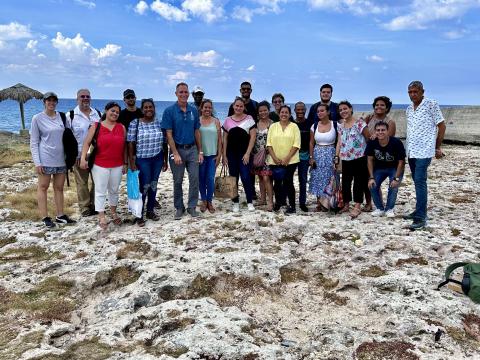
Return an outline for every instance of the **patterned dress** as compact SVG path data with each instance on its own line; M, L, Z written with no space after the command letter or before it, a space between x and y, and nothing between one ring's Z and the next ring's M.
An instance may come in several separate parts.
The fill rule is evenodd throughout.
M330 141L334 142L330 145L319 146L317 143L314 148L313 158L317 166L315 170L311 166L310 175L309 192L319 198L328 198L330 195L325 192L333 174L334 174L333 161L335 154L335 139L336 133L332 122L331 128L328 133L333 137ZM312 125L312 131L314 128Z
M268 132L268 128L261 130L257 130L257 134L253 151L254 156L260 152L264 151L266 156L266 145ZM271 176L272 172L268 164L264 163L264 165L260 167L256 167L252 166L252 170L255 175L264 176Z

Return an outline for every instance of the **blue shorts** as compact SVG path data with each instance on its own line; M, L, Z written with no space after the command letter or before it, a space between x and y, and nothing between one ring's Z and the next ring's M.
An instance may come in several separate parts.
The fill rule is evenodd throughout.
M59 174L63 174L67 172L67 168L65 166L61 167L44 167L46 166L42 167L44 174L49 175Z

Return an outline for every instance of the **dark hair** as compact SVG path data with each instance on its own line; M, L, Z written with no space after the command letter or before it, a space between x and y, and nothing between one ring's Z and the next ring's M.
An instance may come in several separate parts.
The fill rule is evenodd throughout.
M285 102L285 100L284 96L280 93L274 93L272 96L272 104L275 98L281 98L283 103Z
M264 100L260 102L259 102L257 106L257 117L259 112L260 111L258 111L261 106L263 106L267 107L268 111L270 111L270 105L268 101Z
M181 82L176 85L176 89L177 91L179 87L182 86L186 86L188 89L188 84L184 82Z
M299 101L295 103L294 108L294 110L297 106L298 105L303 105L305 108L306 110L306 106L304 102L300 101Z
M208 99L203 99L200 105L200 111L201 111L206 103L210 103L212 106L212 111L213 109L213 104L212 100Z
M327 112L330 112L330 107L329 105L324 103L320 103L317 107L317 112L318 110L318 108L322 106L326 109Z
M251 86L249 87L251 88L252 87L251 83L247 81L245 81L241 83L240 86L241 87L245 85Z
M141 104L140 108L143 108L144 104L147 103L147 102L152 104L155 109L155 107L154 100L151 98L146 98L141 100Z
M385 126L388 131L389 127L389 126L387 122L383 121L379 121L375 124L374 128L376 131L377 127L381 126Z
M320 87L320 91L321 91L326 88L329 88L333 93L333 89L332 85L331 85L327 83L325 84L324 84Z
M353 112L353 107L351 103L349 101L345 100L341 101L338 103L338 107L339 109L340 105L344 105L348 106Z
M102 121L106 119L106 112L112 108L114 107L118 107L120 112L121 108L121 107L117 102L113 101L110 101L112 102L108 102L105 106L103 116L102 114L101 119Z
M412 87L416 88L420 90L423 90L424 89L423 84L421 81L416 80L409 83L411 84L408 85L408 89L412 88Z
M290 106L286 105L282 105L279 110L279 112L283 109L285 108L288 109L289 114L291 115L292 111L291 113L291 109Z
M386 111L387 115L390 111L392 106L392 103L390 99L386 96L379 96L375 98L373 102L372 107L375 108L375 106L378 101L382 101L385 103L386 107Z

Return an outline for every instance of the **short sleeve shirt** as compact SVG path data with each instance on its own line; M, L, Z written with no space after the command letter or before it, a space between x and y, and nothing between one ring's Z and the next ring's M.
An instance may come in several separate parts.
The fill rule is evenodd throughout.
M162 149L164 140L163 131L162 132L160 121L156 119L154 121L147 123L141 121L138 125L138 136L136 136L137 124L139 120L135 119L130 124L127 135L127 142L136 142L136 158L150 158L159 154Z
M172 135L175 143L182 145L190 145L195 143L195 130L200 129L200 122L198 112L194 105L187 104L186 111L183 111L179 106L177 101L176 103L166 108L163 114L161 126L165 130L172 130Z
M267 137L267 147L271 147L275 153L276 156L281 159L286 157L290 152L293 146L299 150L301 146L300 131L296 123L292 122L283 130L281 124L282 123L278 122L272 124L269 129ZM290 160L289 164L294 164L300 161L298 150ZM269 154L267 158L267 163L270 165L275 165L275 163Z
M343 123L338 123L338 132L340 136L341 141L340 146L340 159L349 161L354 160L360 158L364 155L366 147L366 140L362 133L367 125L362 119L357 119L351 128L345 128Z
M243 155L247 151L250 139L250 130L255 127L255 122L250 115L245 115L245 118L239 121L235 121L231 116L227 117L224 122L222 127L224 131L228 133L227 136L227 153L234 155Z
M412 104L408 106L406 111L407 125L407 154L408 158L431 158L435 156L435 145L437 133L437 125L445 120L438 104L435 100L424 98L420 104L415 110Z
M390 137L388 142L386 146L381 146L377 138L368 142L366 150L366 156L374 156L374 169L397 168L399 160L405 160L405 149L402 142L398 138L394 137Z

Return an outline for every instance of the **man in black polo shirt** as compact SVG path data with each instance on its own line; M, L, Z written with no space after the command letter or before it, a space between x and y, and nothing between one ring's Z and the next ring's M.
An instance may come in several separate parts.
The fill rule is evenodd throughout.
M246 112L249 115L257 122L258 121L257 116L257 109L258 103L254 100L250 98L250 97L252 90L251 82L245 81L241 83L240 90L241 97L244 99ZM233 107L233 103L232 103L229 108L228 115L229 116L233 115L234 112Z
M390 218L395 217L394 210L399 185L402 179L404 171L406 152L403 144L397 137L388 137L388 123L380 120L375 126L376 139L369 141L365 152L368 157L368 163L369 179L368 186L371 192L374 203L377 209L372 212L372 216L386 216ZM384 205L380 190L381 184L388 176L389 184L387 200Z
M120 113L118 118L118 122L124 125L126 130L128 130L129 125L131 121L135 119L142 118L143 116L142 110L136 107L136 97L135 92L131 89L126 89L123 93L124 102L126 106Z

